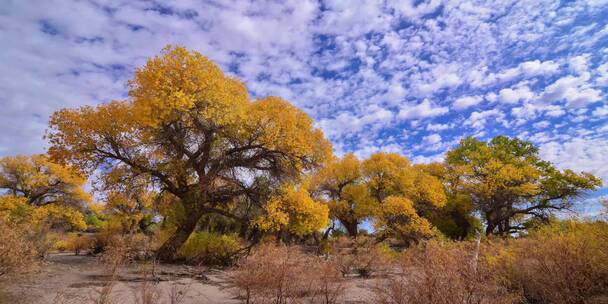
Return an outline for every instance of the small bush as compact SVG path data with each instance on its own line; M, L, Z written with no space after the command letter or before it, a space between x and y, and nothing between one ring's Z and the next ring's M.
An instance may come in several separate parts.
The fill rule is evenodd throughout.
M343 290L341 286L341 277L336 264L331 261L324 260L318 257L307 255L295 247L278 246L268 243L255 249L251 255L241 264L233 274L232 278L239 291L239 296L247 303L274 303L279 304L297 302L296 300L307 297L314 303L334 303L341 297Z
M390 248L382 244L376 244L372 238L366 237L360 237L356 239L349 239L343 238L337 241L333 250L342 275L345 276L353 273L363 277L368 277L379 272L385 271L390 264L391 259L393 258Z
M128 249L131 255L135 258L147 259L152 256L152 250L154 249L152 237L141 233L125 233L121 224L119 221L111 220L104 222L99 232L92 235L91 237L90 244L92 253L97 254L102 253L108 248L106 247L114 246L113 243L122 241L122 239L128 239Z
M7 224L0 220L0 276L8 273L22 271L26 270L35 264L37 253L34 246L28 241L20 229Z
M228 266L233 264L236 254L243 247L237 235L233 234L219 234L207 232L199 232L197 233L193 233L179 251L178 256L187 262L199 264Z
M569 221L555 223L531 234L529 237L512 241L505 246L494 244L496 253L487 257L488 263L493 266L499 279L505 287L522 295L528 303L608 303L608 222L585 223Z
M75 255L79 255L81 253L92 249L96 242L96 237L92 235L73 234L69 234L59 238L53 242L52 249L62 252L67 251L72 251Z
M395 266L397 272L381 282L376 290L374 302L386 304L433 304L464 303L468 304L495 303L513 303L517 302L517 297L507 292L497 284L491 270L480 264L475 268L472 258L473 248L471 243L462 243L456 244L431 241L408 250Z

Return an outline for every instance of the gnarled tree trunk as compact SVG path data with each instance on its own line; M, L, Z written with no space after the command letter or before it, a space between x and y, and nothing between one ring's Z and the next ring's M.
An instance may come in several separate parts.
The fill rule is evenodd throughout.
M194 214L188 214L185 222L181 225L178 228L175 232L169 239L165 241L157 251L157 259L167 262L175 260L177 257L177 252L188 239L195 230L198 222L202 215Z
M358 236L358 223L355 221L341 221L347 232L350 237L355 238Z

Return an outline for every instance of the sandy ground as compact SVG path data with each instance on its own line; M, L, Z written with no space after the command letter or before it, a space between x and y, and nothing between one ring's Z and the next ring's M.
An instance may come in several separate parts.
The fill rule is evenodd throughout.
M94 256L75 256L71 254L52 254L45 263L36 271L30 274L8 275L0 277L0 304L27 304L31 303L50 304L95 303L102 288L108 284L109 276L105 275L102 267ZM182 304L235 303L242 303L236 296L236 291L232 286L227 272L199 267L195 267L180 265L160 265L156 267L154 279L150 276L142 274L143 265L133 265L122 270L113 285L111 295L114 304L138 303L137 294L141 294L144 284L157 293L161 303L171 304L169 294L174 293L183 293ZM340 303L371 303L372 289L375 284L373 279L352 278L347 280L344 284L345 293Z

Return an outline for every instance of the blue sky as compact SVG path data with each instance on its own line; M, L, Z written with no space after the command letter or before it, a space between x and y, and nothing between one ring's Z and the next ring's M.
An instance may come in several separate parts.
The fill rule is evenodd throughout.
M209 56L228 72L246 81L252 96L278 95L288 99L308 112L334 144L336 153L354 152L363 157L380 150L403 153L417 163L438 160L464 136L475 136L485 140L501 133L531 141L540 147L541 155L560 167L592 172L608 182L608 0L570 1L396 1L193 1L35 1L7 0L0 8L0 156L43 152L46 144L42 138L50 114L57 109L126 98L126 82L134 70L167 44L180 44Z

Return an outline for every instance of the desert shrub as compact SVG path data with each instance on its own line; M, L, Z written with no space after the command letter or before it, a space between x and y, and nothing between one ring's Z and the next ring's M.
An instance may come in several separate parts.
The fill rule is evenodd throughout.
M112 243L124 238L129 239L129 245L128 247L131 252L137 255L149 256L151 255L150 251L154 249L152 243L151 238L141 233L124 233L124 232L121 222L110 220L105 222L104 222L99 232L92 235L91 246L93 253L101 253L105 251L107 246L112 246Z
M608 303L608 223L604 222L587 223L572 221L556 222L532 233L526 238L511 241L506 245L494 245L497 249L495 254L487 256L488 263L495 269L497 275L505 287L521 294L528 303Z
M36 248L28 241L23 231L0 220L0 276L8 273L27 270L29 268L35 263L37 254Z
M318 257L304 254L300 249L295 247L277 246L267 242L255 249L250 256L246 258L232 274L232 278L239 292L239 295L245 303L290 303L307 296L313 303L335 303L343 293L340 274L335 263Z
M71 245L68 239L69 238L60 238L54 241L53 240L52 250L63 252L70 250Z
M144 282L140 283L137 288L133 289L134 303L137 304L161 304L161 294L158 289L156 285L148 280L144 280Z
M363 277L368 277L376 273L387 270L391 260L394 256L390 249L385 244L377 244L371 237L360 237L356 239L344 238L340 238L334 245L333 253L335 254L337 263L342 274L345 276L353 273Z
M476 267L472 259L474 248L472 243L449 243L433 241L429 241L406 251L394 267L396 272L380 282L376 289L374 302L379 303L392 304L409 303L413 304L466 303L515 303L518 297L509 293L498 285L491 270L481 263Z
M35 251L37 256L43 258L53 246L57 238L62 233L52 232L55 231L82 230L86 227L82 214L77 210L71 207L67 206L51 204L39 207L30 205L25 197L0 196L0 220L2 220L13 229L17 229L28 244Z
M58 251L62 252L67 251L72 251L76 255L89 250L94 247L96 241L96 237L92 235L86 235L73 233L59 237L53 241L52 249Z
M81 252L90 250L92 247L94 243L94 237L93 237L89 235L83 235L77 234L79 235L74 236L72 242L72 251L73 249L75 255L79 255Z
M197 233L193 233L179 251L178 256L187 262L192 263L210 265L220 265L225 266L232 265L236 256L236 253L243 247L237 234L220 234L208 232L199 232Z
M315 289L313 303L323 303L328 304L337 303L344 293L343 279L337 263L331 260L323 260L318 258L315 267L311 271L315 271L317 280L314 286Z

